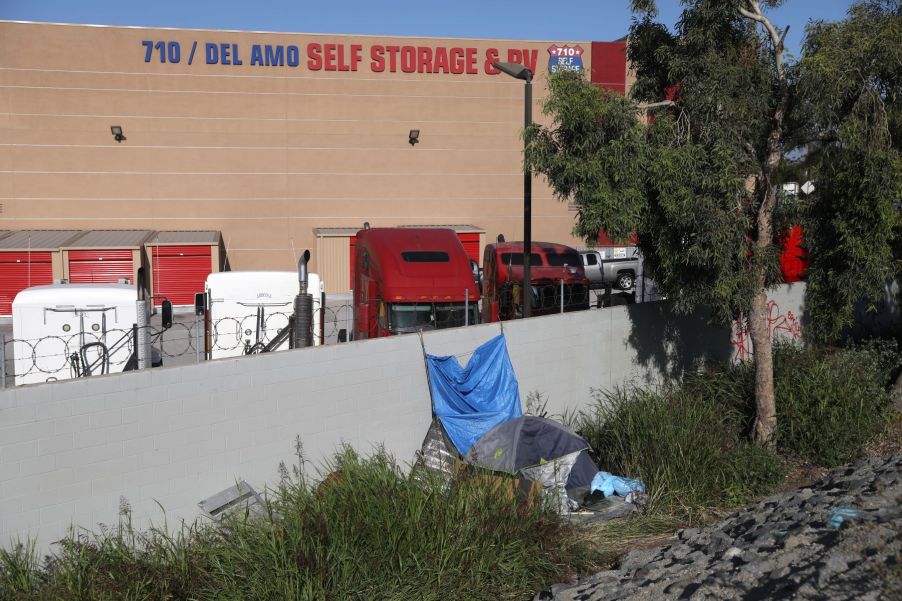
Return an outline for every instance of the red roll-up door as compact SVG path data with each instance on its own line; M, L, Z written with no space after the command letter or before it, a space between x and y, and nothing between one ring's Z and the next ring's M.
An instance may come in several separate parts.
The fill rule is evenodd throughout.
M463 245L467 255L469 258L479 262L480 258L479 252L480 248L480 233L457 233L458 237Z
M159 306L165 298L175 305L194 305L194 294L204 291L206 278L212 271L211 246L190 245L186 246L151 246L154 304Z
M51 252L0 252L0 315L7 316L12 315L11 306L15 297L20 291L32 286L53 284Z
M132 250L68 250L69 278L70 283L117 283L121 279L126 279L130 281L134 279Z

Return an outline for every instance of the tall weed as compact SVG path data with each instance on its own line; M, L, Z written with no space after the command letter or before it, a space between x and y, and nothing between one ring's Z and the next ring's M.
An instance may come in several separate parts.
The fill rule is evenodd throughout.
M690 519L695 512L718 506L740 504L767 491L778 482L782 474L779 461L774 455L743 443L741 432L744 416L729 403L717 402L715 394L698 395L676 388L652 391L631 387L608 392L595 391L595 401L591 410L580 414L576 420L578 430L593 447L600 468L620 474L642 478L648 487L653 508L684 513Z
M814 463L828 467L840 465L861 456L866 443L878 432L883 422L889 399L885 388L893 356L870 349L844 349L834 352L791 346L783 346L775 349L775 387L778 421L777 444L781 451L802 457Z
M588 439L602 469L641 478L649 485L653 507L689 514L703 508L742 504L773 489L783 475L781 460L772 451L750 444L755 415L755 366L748 363L728 366L709 365L657 390L645 390L634 386L607 391L593 391L594 402L589 409L567 415L570 425ZM774 374L778 422L776 444L778 452L829 467L850 461L863 453L865 444L881 430L888 401L886 389L902 365L902 358L894 341L879 341L843 349L803 348L793 345L776 345Z
M303 457L292 470L284 470L282 483L267 501L269 511L262 517L235 515L220 528L208 524L185 528L173 535L164 528L140 532L133 528L127 506L118 526L95 533L73 532L46 561L38 562L31 544L0 551L0 600L33 601L49 599L100 600L212 600L481 599L521 599L589 563L585 546L553 512L534 499L531 503L512 493L511 481L464 469L448 482L428 473L407 473L384 451L365 458L346 448L323 469L332 474L321 483L303 471Z

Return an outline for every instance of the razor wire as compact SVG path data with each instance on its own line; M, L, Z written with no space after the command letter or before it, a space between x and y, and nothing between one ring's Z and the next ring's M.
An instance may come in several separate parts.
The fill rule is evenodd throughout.
M109 373L121 372L134 354L137 325L131 328L76 332L31 339L0 338L5 372L5 386L71 378L78 364L82 363L83 348L91 346L86 358L93 362L99 360L99 352L108 349ZM152 345L164 364L184 365L193 363L199 352L205 358L233 357L253 354L272 341L288 326L293 313L285 311L267 313L260 324L259 314L249 314L242 317L225 317L211 321L195 320L193 315L183 314L166 329L157 324L147 325ZM374 308L369 315L347 303L315 308L313 321L315 346L330 345L349 340L360 330L397 334L422 330L443 329L491 321L492 317L484 304L491 298L484 296L482 302L472 302L466 310L461 303L444 300L426 300L402 303L404 310L392 312L393 303L379 301L369 303ZM639 297L611 303L612 294L582 286L558 283L532 287L534 316L631 303ZM493 297L501 309L499 319L516 319L522 309L516 286L508 286ZM398 316L407 317L416 316L406 327L399 327ZM291 343L286 339L273 350L287 349ZM617 291L619 296L627 298L627 291Z

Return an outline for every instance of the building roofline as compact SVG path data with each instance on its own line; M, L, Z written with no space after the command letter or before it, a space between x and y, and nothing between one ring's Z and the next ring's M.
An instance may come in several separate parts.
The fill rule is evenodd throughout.
M39 25L105 28L172 31L192 31L222 33L241 33L287 35L318 36L335 36L365 38L391 38L437 40L462 40L495 42L544 43L555 44L563 40L568 43L591 44L593 40L551 39L529 39L497 38L441 36L427 36L384 34L355 34L332 32L306 32L262 30L221 29L191 27L180 27L117 25L81 23L49 22L21 20L0 19L0 24L9 23Z

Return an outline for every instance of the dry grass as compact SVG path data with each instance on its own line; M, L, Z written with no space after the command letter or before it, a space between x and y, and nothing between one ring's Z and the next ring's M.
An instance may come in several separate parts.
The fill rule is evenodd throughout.
M594 565L591 572L616 568L621 558L631 551L662 546L675 540L676 531L686 525L675 516L656 514L635 515L606 522L597 522L583 526L579 532L580 537L592 550Z
M902 452L902 411L891 410L884 427L866 446L865 450L867 457L884 456Z

